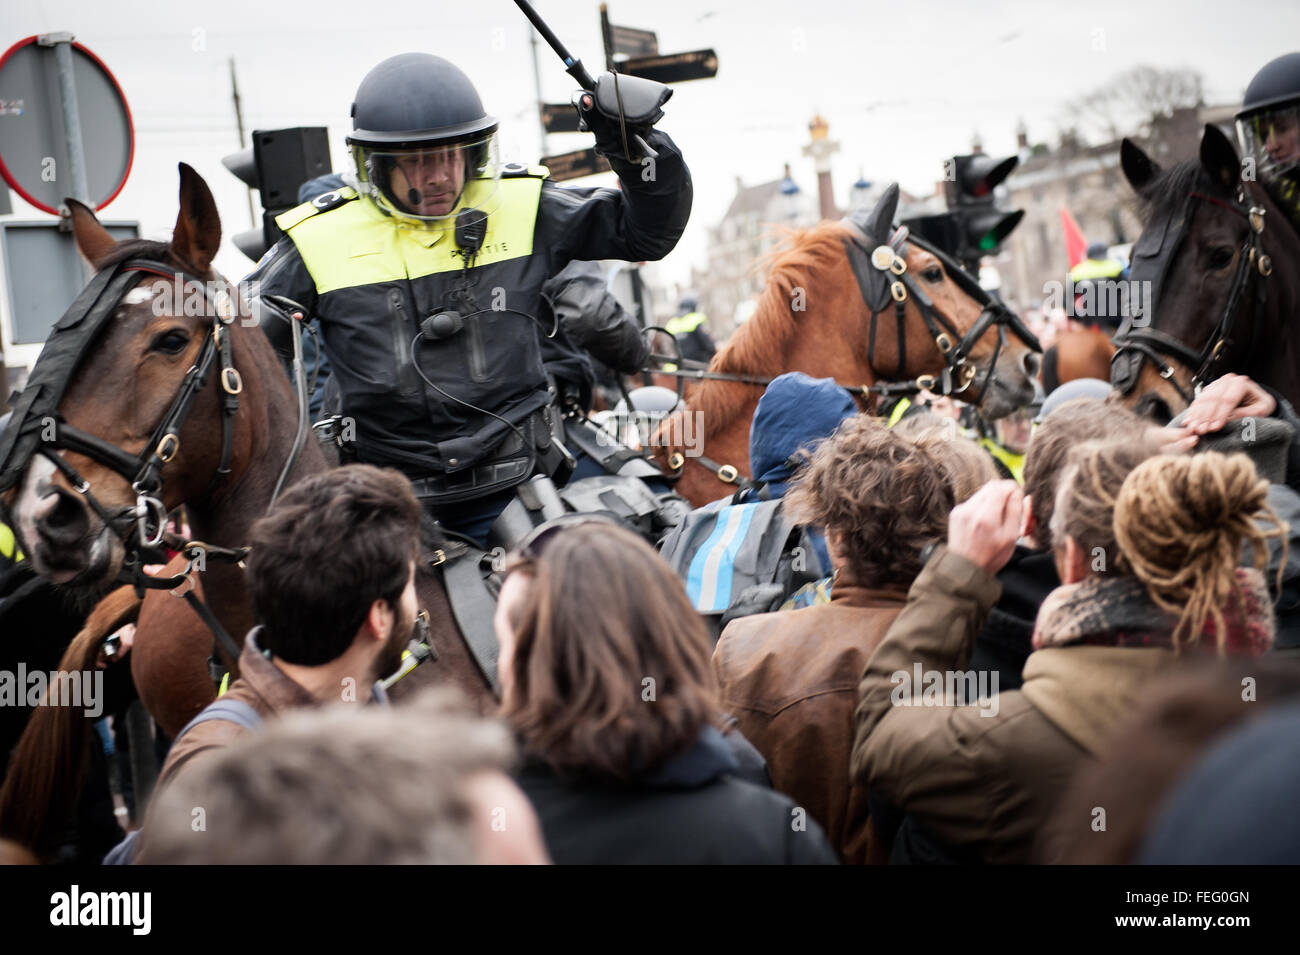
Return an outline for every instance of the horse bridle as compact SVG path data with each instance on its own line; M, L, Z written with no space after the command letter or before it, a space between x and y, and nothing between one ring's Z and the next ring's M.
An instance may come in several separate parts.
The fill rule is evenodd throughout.
M171 589L186 578L153 578L143 573L140 548L152 549L161 544L166 526L166 510L161 499L163 469L180 452L180 432L198 395L206 385L214 365L219 363L222 394L222 446L220 462L204 494L213 492L229 474L233 442L233 423L243 386L241 376L233 364L229 327L235 318L228 290L213 293L206 282L186 270L177 270L155 260L135 259L123 263L120 272L136 272L180 280L187 289L193 282L203 289L213 317L210 333L205 335L198 356L186 372L174 398L139 454L132 455L98 437L71 426L56 416L53 438L38 449L66 478L125 546L128 557L121 573L129 578L118 582L147 588ZM69 451L86 456L123 477L136 494L136 504L112 516L97 498L83 476L57 452ZM108 307L115 309L122 299L119 295ZM131 522L136 531L132 547Z
M998 336L984 381L970 403L978 405L994 378L997 360L1006 342L1007 328L1032 350L1041 353L1041 344L1019 317L991 295L944 252L908 232L906 225L894 229L887 244L872 247L866 232L849 217L840 221L851 235L845 242L847 256L870 316L867 364L876 372L875 354L879 317L892 302L897 323L898 365L892 382L867 386L847 386L836 382L852 394L863 396L914 394L923 390L946 396L963 394L970 388L979 372L968 360L975 345L991 327L997 326ZM909 241L937 258L959 288L983 307L978 319L963 336L939 310L907 270L906 255ZM938 377L924 373L911 381L900 381L906 377L906 304L910 295L946 365ZM732 464L719 464L701 455L694 458L724 482L744 488L751 485ZM682 377L735 381L766 386L773 379L723 373L694 371L679 374L679 392ZM677 472L684 466L685 456L676 451L668 459L669 470Z
M1135 327L1133 314L1127 315L1113 340L1118 347L1112 359L1112 379L1123 395L1131 393L1137 384L1143 363L1149 359L1157 368L1159 375L1171 385L1186 404L1190 404L1203 386L1214 379L1213 369L1229 343L1243 299L1253 294L1256 320L1252 322L1252 337L1259 331L1258 313L1266 300L1266 288L1262 283L1272 272L1271 258L1262 250L1265 209L1250 202L1244 187L1239 185L1232 203L1198 192L1191 192L1184 206L1178 232L1166 248L1169 222L1165 222L1160 242L1155 290L1143 307L1152 310L1182 242L1190 220L1188 212L1194 199L1200 199L1230 210L1246 219L1249 227L1239 253L1237 266L1224 310L1211 334L1199 352L1168 334L1149 326ZM1189 392L1176 380L1174 367L1164 360L1170 357L1195 370L1188 384ZM1115 365L1118 359L1130 352L1136 355L1127 357L1127 364ZM1116 367L1121 367L1120 380L1116 382ZM1255 283L1256 272L1260 278L1258 288Z
M897 327L898 357L894 380L905 378L907 362L906 333L906 304L910 296L945 364L940 376L922 375L915 379L916 387L946 396L963 395L974 384L978 371L968 360L975 346L991 327L997 327L997 339L982 383L974 396L963 399L978 406L994 379L998 357L1005 346L1008 329L1033 351L1042 352L1041 344L1018 316L988 293L946 253L910 233L906 225L895 228L887 243L869 248L871 240L855 222L848 218L841 222L849 231L852 239L846 242L848 257L870 316L867 364L879 373L875 360L877 333L880 317L892 303ZM963 336L951 321L934 307L934 303L907 270L906 256L910 242L939 259L948 276L959 288L983 307L978 318Z

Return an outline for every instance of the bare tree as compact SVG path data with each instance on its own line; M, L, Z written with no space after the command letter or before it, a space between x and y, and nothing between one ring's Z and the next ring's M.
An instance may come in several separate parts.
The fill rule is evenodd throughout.
M1073 121L1100 130L1111 140L1127 133L1148 134L1154 125L1171 117L1177 109L1204 106L1204 81L1201 72L1191 69L1160 69L1147 65L1139 65L1114 76L1067 107Z

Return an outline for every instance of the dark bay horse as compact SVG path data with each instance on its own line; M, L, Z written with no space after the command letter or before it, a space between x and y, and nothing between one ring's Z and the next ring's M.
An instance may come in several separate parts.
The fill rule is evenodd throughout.
M1164 170L1129 139L1122 142L1121 157L1124 174L1143 204L1146 226L1133 248L1131 281L1142 307L1132 310L1114 339L1119 348L1112 365L1111 380L1126 405L1165 423L1186 408L1198 387L1227 372L1242 374L1274 388L1294 404L1300 397L1300 335L1296 335L1295 320L1300 311L1300 237L1260 184L1245 176L1234 146L1216 126L1205 126L1198 157Z
M904 381L929 376L932 391L956 346L988 313L987 298L970 277L913 238L900 237L893 224L899 193L893 184L874 209L853 224L828 222L798 233L775 255L757 310L714 357L709 371L768 378L793 370L866 390L880 381ZM707 379L687 392L685 407L666 417L652 440L657 459L670 470L681 464L677 492L698 506L737 490L694 454L748 477L750 421L764 388L747 383ZM988 324L969 346L952 396L978 404L987 418L1000 418L1027 404L1034 396L1032 380L1038 373L1037 343L1026 329L1007 336L998 324ZM868 253L889 245L896 242L895 260L857 266L871 278L879 276L881 299L854 269L854 241ZM868 409L869 401L859 392L859 406Z
M57 409L63 422L134 456L143 452L218 322L206 309L181 308L188 300L179 277L184 273L235 290L210 268L222 235L217 210L208 187L193 169L181 163L180 208L171 244L136 240L118 244L83 205L72 203L76 241L84 257L101 271L125 260L148 260L168 266L166 276L142 270L76 368ZM236 375L212 374L197 393L161 471L160 503L168 513L184 504L193 538L212 549L242 547L252 523L266 511L296 433L297 407L291 385L262 330L243 318L223 325ZM43 455L35 454L5 502L35 569L89 605L113 586L129 550L104 516L129 512L137 496L121 474L92 457L65 449L61 455L85 482L79 489ZM63 657L61 670L92 670L104 634L139 613L130 669L142 702L166 734L173 735L216 695L206 664L214 646L213 634L189 605L169 592L150 590L139 604L128 589L118 591L90 619ZM45 848L74 803L89 733L80 708L38 707L14 755L0 800L0 833L31 847ZM454 622L440 573L426 565L417 576L419 602L428 612L437 661L419 667L398 686L407 691L422 682L454 684L485 708L493 697ZM240 566L212 560L195 581L204 601L238 643L255 621ZM319 443L309 438L300 451L285 486L329 467ZM242 385L232 423L228 475L213 481L223 457L223 398ZM222 653L224 665L237 673L237 661Z

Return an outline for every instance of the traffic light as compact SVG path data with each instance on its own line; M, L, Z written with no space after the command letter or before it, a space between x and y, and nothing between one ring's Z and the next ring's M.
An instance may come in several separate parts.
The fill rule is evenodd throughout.
M981 256L996 254L1005 240L1023 218L1024 211L998 209L995 190L1018 164L1018 157L1012 156L999 159L979 153L953 157L945 162L945 196L949 212L917 217L904 222L910 229L957 259L967 271L977 275Z
M963 261L972 260L977 263L981 256L994 254L1024 216L1023 210L1008 211L997 209L995 190L1018 164L1018 157L1012 156L999 159L979 153L952 157L945 180L945 191L949 210L956 214L960 229L962 244L957 257Z
M273 218L297 205L298 188L306 181L331 172L327 130L323 127L296 127L277 130L254 130L250 147L222 158L223 164L251 189L258 189L263 210L261 227L237 234L232 240L238 249L254 261L259 259L283 235Z

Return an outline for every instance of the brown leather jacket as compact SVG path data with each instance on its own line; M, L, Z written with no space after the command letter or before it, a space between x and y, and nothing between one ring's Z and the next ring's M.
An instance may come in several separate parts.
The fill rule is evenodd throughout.
M1108 738L1134 707L1151 680L1173 663L1173 653L1166 649L1080 645L1045 648L1031 653L1025 666L1023 686L976 705L948 705L915 686L915 702L906 703L916 672L946 675L967 669L974 641L1002 588L997 578L943 546L937 550L910 588L906 606L873 656L862 678L851 769L854 777L901 810L910 813L947 846L969 849L985 863L1023 863L1034 861L1034 840L1053 818L1072 774L1105 749ZM1086 816L1068 824L1087 826L1094 820Z
M240 677L230 685L223 699L237 700L247 704L265 719L288 710L317 705L316 699L304 688L292 680L263 655L256 641L259 628L255 628L247 635L239 662ZM212 719L196 725L173 746L166 759L157 784L159 788L168 785L198 757L225 748L246 737L250 731L235 723L224 719Z
M871 655L904 605L906 595L901 591L865 589L841 578L833 585L831 603L798 610L745 617L729 623L715 650L712 663L721 688L724 707L737 718L741 730L767 760L774 787L790 796L819 823L844 863L865 863L870 846L866 787L851 783L849 772L859 680Z

